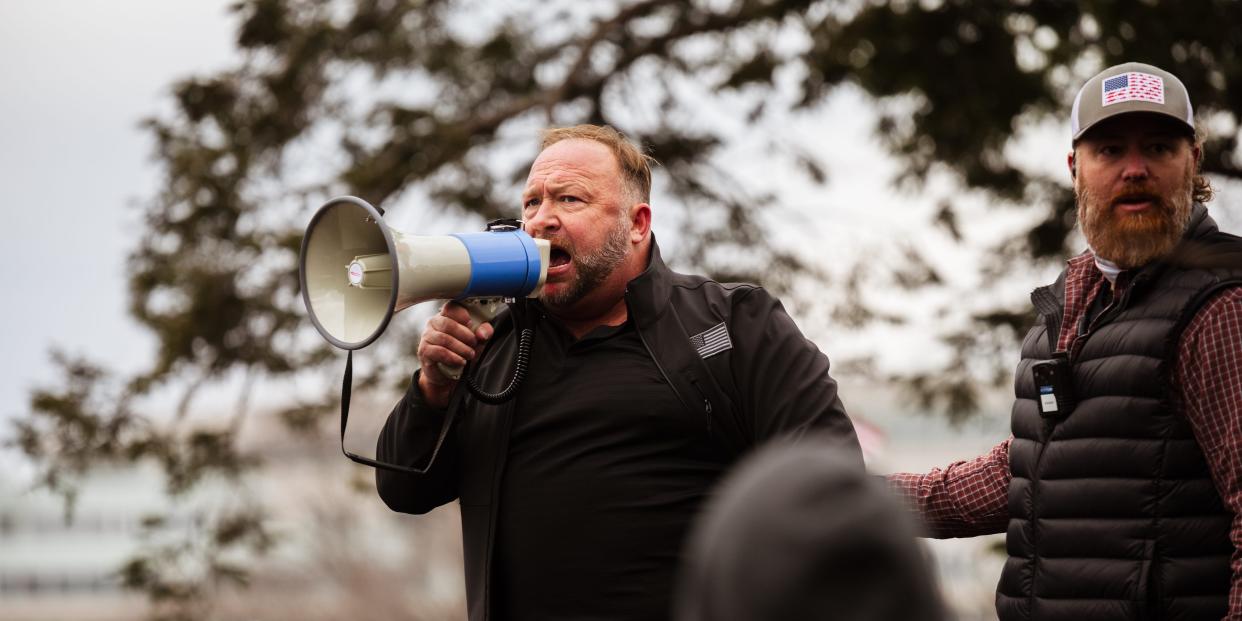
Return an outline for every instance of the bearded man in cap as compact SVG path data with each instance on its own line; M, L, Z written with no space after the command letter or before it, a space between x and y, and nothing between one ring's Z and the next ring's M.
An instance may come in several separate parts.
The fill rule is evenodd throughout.
M981 457L922 474L890 474L890 483L919 511L933 537L945 538L1005 532L1008 556L997 589L997 613L1001 620L1242 619L1242 298L1242 238L1220 232L1204 206L1213 192L1198 170L1201 154L1189 98L1181 80L1160 68L1128 62L1096 74L1079 91L1072 110L1072 150L1067 159L1082 229L1090 249L1071 260L1056 282L1031 293L1040 320L1025 338L1016 375L1011 437Z

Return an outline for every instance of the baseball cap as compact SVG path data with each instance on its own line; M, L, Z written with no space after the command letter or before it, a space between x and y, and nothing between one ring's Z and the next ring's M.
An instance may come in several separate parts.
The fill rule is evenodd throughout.
M1079 91L1074 101L1071 114L1071 138L1076 141L1093 126L1109 118L1122 114L1137 112L1157 113L1173 118L1185 124L1190 132L1194 134L1193 109L1184 85L1175 75L1154 66L1133 61L1108 68L1089 79Z

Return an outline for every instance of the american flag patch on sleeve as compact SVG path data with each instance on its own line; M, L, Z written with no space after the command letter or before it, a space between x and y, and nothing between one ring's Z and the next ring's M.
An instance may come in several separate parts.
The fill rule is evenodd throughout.
M723 322L703 332L690 337L691 344L696 350L700 357L705 359L732 348L732 343L725 324Z
M1141 72L1127 72L1105 79L1102 83L1102 105L1106 106L1127 101L1142 101L1165 104L1163 79L1158 76Z

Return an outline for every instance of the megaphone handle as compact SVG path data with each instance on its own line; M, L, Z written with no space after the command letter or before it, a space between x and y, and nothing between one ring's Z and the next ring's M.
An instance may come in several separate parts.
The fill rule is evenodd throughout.
M442 363L436 363L441 373L452 380L459 380L464 370L464 366L452 366Z
M504 297L479 297L477 298L467 298L457 302L467 309L471 318L470 328L473 333L482 323L490 321L499 313L504 304ZM451 379L459 380L464 370L464 366L452 366L441 363L437 363L440 372Z

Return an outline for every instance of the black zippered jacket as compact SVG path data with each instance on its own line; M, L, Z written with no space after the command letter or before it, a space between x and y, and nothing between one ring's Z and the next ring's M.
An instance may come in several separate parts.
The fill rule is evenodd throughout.
M777 300L757 285L721 284L702 277L675 273L665 266L653 238L648 268L628 284L625 295L629 315L649 353L687 411L703 420L703 433L710 434L737 456L767 439L816 432L838 437L844 450L861 463L857 439L837 393L837 384L829 375L829 360L800 331ZM454 500L460 501L469 619L479 621L491 618L491 576L500 482L504 468L513 402L496 406L483 405L459 385L445 410L432 409L421 397L416 374L405 396L392 411L378 442L377 456L384 461L427 470L423 476L377 469L377 486L380 497L394 511L421 514ZM474 372L482 385L495 388L510 378L516 347L506 315L496 320L495 331ZM702 359L689 338L724 323L733 348Z

